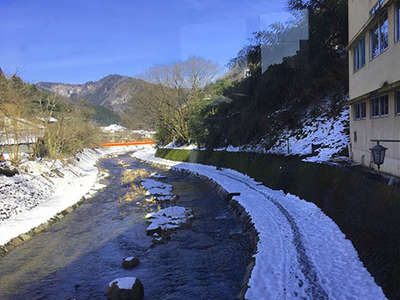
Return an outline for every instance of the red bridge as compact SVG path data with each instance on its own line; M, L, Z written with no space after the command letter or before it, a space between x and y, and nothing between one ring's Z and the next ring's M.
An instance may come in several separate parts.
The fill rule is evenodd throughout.
M108 147L120 146L124 146L143 145L155 145L156 143L151 139L139 139L137 140L126 141L118 142L106 142L101 144L102 147Z

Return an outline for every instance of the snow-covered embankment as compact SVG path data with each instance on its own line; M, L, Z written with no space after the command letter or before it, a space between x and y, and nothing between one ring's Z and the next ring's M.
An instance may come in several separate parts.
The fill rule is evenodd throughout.
M28 162L21 168L26 170L19 175L11 177L0 176L0 246L5 245L13 239L22 235L22 238L15 241L16 245L29 238L29 235L24 234L41 225L46 223L51 219L75 205L84 198L88 198L104 186L99 184L99 180L105 176L104 172L100 172L96 166L96 162L106 155L126 152L135 149L135 145L125 147L117 147L104 149L86 150L79 154L70 164L62 165L59 161L38 163L34 162ZM6 246L2 251L8 251Z
M382 291L360 261L352 243L348 240L335 223L313 204L281 191L273 191L245 175L229 169L218 170L213 166L197 164L176 162L154 157L155 150L149 147L133 153L133 157L152 163L163 165L170 168L183 171L188 171L194 174L207 177L229 193L241 193L233 197L246 211L251 218L259 236L255 257L255 265L248 283L249 287L246 294L246 299L290 299L295 297L310 299L386 299Z
M268 149L265 148L266 146L263 141L257 144L252 145L234 146L231 145L226 147L214 149L214 151L241 152L250 152L291 156L296 156L307 157L302 160L309 162L328 162L334 157L339 155L348 145L350 141L349 136L347 131L349 119L349 109L345 107L340 114L334 117L324 114L317 118L305 118L302 122L303 126L295 130L284 130L273 145ZM171 149L194 150L205 150L205 148L198 148L195 144L179 146L173 142L163 148Z

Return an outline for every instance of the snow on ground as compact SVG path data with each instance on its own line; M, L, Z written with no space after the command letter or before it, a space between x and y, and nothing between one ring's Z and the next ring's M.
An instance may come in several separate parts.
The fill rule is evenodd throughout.
M164 179L167 177L161 174L155 173L156 172L150 174L150 178L160 179Z
M132 132L143 136L147 138L149 138L153 137L156 133L155 131L141 130L132 130Z
M345 108L337 118L328 118L324 115L314 119L309 118L303 121L304 126L300 129L295 131L287 130L281 135L279 141L269 149L265 149L263 144L254 145L234 146L231 145L226 147L214 149L216 151L241 152L248 152L267 153L285 155L290 155L309 156L303 161L314 162L325 162L330 160L333 156L339 152L349 144L349 137L345 130L348 123L349 115L349 109ZM204 148L198 148L195 144L185 145L178 145L175 143L170 143L163 148L190 150L204 150ZM312 155L312 145L320 146Z
M214 166L170 161L154 157L155 151L152 147L144 147L131 155L147 162L160 164L174 169L187 171L210 178L229 193L240 193L240 196L233 196L234 200L238 201L250 216L259 235L255 264L248 284L249 288L246 294L246 299L290 299L294 298L317 299L386 299L381 288L374 281L359 259L357 253L352 244L340 230L338 226L316 206L297 197L280 191L274 191L264 186L245 175L230 169L217 170Z
M0 222L10 217L18 214L26 210L31 209L49 197L54 191L54 186L43 178L32 176L26 176L16 175L14 178L10 177L1 176L0 187Z
M21 174L11 177L7 177L0 175L0 245L3 245L12 239L46 222L57 214L78 202L83 196L88 197L94 194L98 190L105 187L97 182L105 175L100 173L95 165L98 159L108 154L127 152L133 150L136 146L126 146L92 150L88 149L76 156L76 159L71 163L67 165L63 165L59 162L26 162L21 168Z
M144 137L149 138L153 137L156 132L155 131L143 130L130 130L125 127L122 126L117 124L112 124L110 125L105 127L101 127L101 130L104 132L114 133L117 132L129 131L136 134L140 135Z
M150 223L146 230L148 232L153 232L157 230L167 230L179 228L180 224L187 223L189 219L193 217L193 216L190 210L183 207L176 206L172 206L159 210L158 212L152 213L147 214L145 217Z
M111 133L124 131L128 129L124 127L117 124L112 124L110 125L105 127L101 127L102 131L105 132L111 132Z
M174 141L164 146L163 147L163 148L172 149L190 150L201 150L202 148L201 149L197 147L198 146L194 144L184 145L179 145Z
M172 185L157 181L153 179L146 178L141 181L141 183L142 187L146 190L145 194L149 196L149 195L154 196L154 198L158 201L171 201L176 199L176 195L172 194L173 185L172 187ZM157 178L161 179L166 177L155 173L150 176L151 177L157 175L158 175Z
M172 191L172 185L167 184L151 179L146 178L142 180L141 184L146 191L147 191L146 195L162 195L160 196L170 195Z
M349 138L345 131L345 128L349 118L349 110L347 109L340 114L338 118L328 118L321 116L314 120L309 119L304 122L304 127L297 131L286 131L279 142L274 145L271 149L266 152L271 153L289 155L308 155L312 154L312 144L319 145L319 149L316 150L316 154L305 159L305 161L316 162L328 161L332 156L344 148L346 148L349 142ZM289 154L288 151L288 143L289 145Z

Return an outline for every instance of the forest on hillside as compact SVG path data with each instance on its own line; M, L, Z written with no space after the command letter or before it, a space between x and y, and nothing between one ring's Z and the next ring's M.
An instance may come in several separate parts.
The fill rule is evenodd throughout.
M0 146L10 154L10 159L16 166L22 157L21 144L26 144L27 140L32 148L30 152L33 160L37 157L61 158L76 153L84 148L97 143L99 136L99 129L91 120L91 116L95 113L94 109L83 100L77 103L73 103L51 93L38 90L34 85L23 82L18 76L14 75L7 77L0 69Z
M217 68L212 62L194 57L185 61L157 67L150 70L146 79L156 85L149 95L143 96L143 101L136 101L135 106L141 103L147 117L151 119L156 128L158 141L162 144L173 142L180 144L194 143L209 148L222 147L230 145L262 144L266 148L270 147L285 129L295 129L302 126L301 122L306 117L317 117L323 113L333 116L339 114L345 104L348 91L348 66L346 45L348 40L347 0L288 0L288 7L297 18L297 22L273 25L267 30L254 33L253 39L229 63L230 71L225 77L216 80ZM301 44L300 50L293 56L285 57L281 63L273 64L264 70L262 64L262 55L266 53L270 55L280 50L286 38L294 33L304 21L304 11L308 17L309 39ZM247 69L246 76L239 76L242 71Z

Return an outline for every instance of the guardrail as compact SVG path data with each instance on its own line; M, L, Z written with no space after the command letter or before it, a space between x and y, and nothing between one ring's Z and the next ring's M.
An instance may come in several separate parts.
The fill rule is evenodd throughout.
M143 139L139 140L124 141L118 142L105 142L100 144L102 148L103 147L109 147L120 146L124 146L143 145L155 145L156 143L151 139Z

